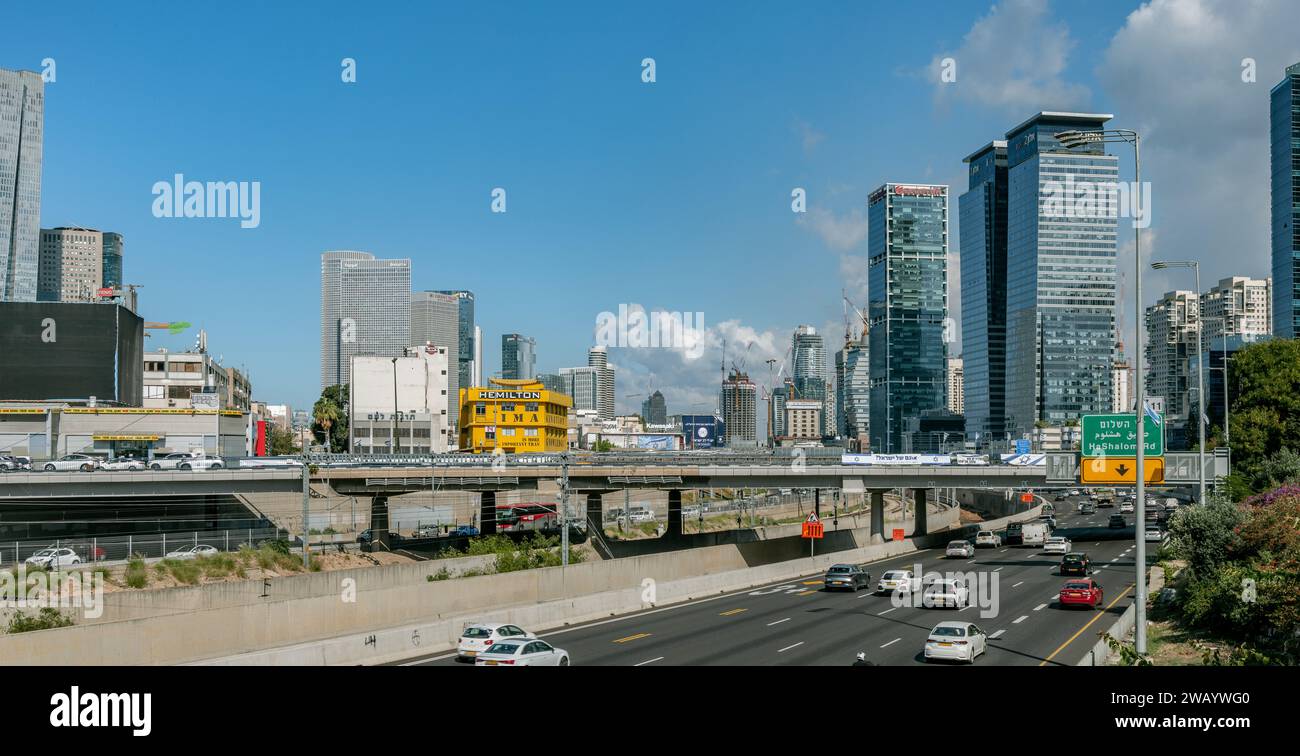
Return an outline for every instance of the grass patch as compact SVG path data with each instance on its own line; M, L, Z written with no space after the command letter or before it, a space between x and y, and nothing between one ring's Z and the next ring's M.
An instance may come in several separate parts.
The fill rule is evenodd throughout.
M56 609L50 607L40 608L38 613L30 616L21 611L16 612L10 619L6 630L9 634L64 627L74 625L73 620L63 615Z
M179 582L186 585L194 585L198 583L203 574L203 570L197 558L192 560L164 559L156 565L156 571L161 577L169 574Z
M131 556L125 569L124 574L124 580L127 586L131 588L140 589L144 588L148 581L148 574L146 565L142 556L137 554Z

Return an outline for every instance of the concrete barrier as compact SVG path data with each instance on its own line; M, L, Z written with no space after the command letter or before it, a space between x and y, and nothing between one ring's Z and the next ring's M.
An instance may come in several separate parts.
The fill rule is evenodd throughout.
M737 544L519 572L429 582L437 567L429 562L307 574L262 581L211 584L193 588L113 593L115 618L63 628L0 636L0 664L99 665L179 664L211 660L218 663L331 664L375 663L453 647L465 620L504 620L543 630L816 573L836 562L872 560L944 544L953 537L951 532L870 546L868 529L840 532L864 545L855 548L754 566L751 560L781 555L786 547L781 540L752 545L773 550L769 554L744 554ZM655 588L652 602L645 601L650 584ZM1019 518L1038 516L1035 509Z
M1106 632L1113 638L1124 642L1129 634L1135 630L1136 622L1136 602L1135 600ZM1105 666L1115 654L1103 638L1098 640L1085 656L1077 662L1075 666ZM1163 568L1157 565L1148 570L1148 597L1159 592L1164 585Z

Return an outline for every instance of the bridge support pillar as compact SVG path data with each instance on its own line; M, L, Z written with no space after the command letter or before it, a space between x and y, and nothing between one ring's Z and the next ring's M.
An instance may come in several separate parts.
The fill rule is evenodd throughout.
M382 543L382 549L387 551L390 547L389 518L389 497L385 494L381 494L371 497L370 529L372 537L371 546Z
M870 491L870 542L876 544L884 542L884 532L885 490L875 489Z
M681 537L683 532L682 528L683 524L682 519L682 493L680 489L672 489L668 491L668 515L666 536L677 538Z
M602 494L598 492L589 492L587 495L586 515L588 532L603 533L603 503Z
M480 506L479 529L481 535L492 535L497 533L497 520L496 499L494 491L480 492Z
M914 489L914 521L913 536L922 536L927 534L928 495L928 489Z
M820 498L820 488L814 488L814 512L818 520L821 521Z

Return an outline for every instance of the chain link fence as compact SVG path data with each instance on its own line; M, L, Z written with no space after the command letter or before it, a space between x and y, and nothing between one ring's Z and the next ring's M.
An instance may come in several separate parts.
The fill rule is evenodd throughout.
M161 558L177 550L197 546L211 546L221 551L236 551L242 546L256 547L264 541L291 538L287 532L273 527L155 533L97 537L77 537L48 540L18 540L0 543L0 564L9 565L20 563L37 552L49 548L67 548L73 551L81 563L125 561L135 554L147 558Z

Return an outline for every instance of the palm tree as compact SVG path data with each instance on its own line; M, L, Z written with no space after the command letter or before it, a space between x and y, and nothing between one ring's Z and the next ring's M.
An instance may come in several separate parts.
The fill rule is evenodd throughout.
M337 404L327 397L322 397L315 404L313 410L315 423L319 425L324 429L326 442L329 449L333 452L333 440L331 432L332 426L342 417L340 409Z

